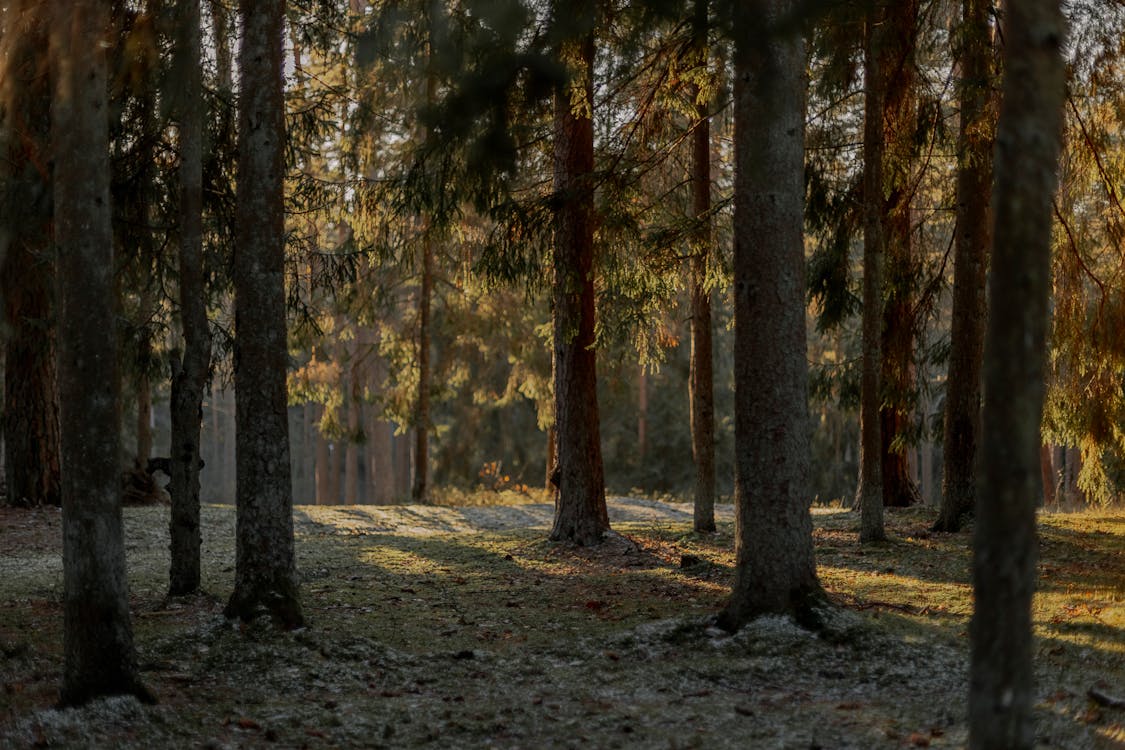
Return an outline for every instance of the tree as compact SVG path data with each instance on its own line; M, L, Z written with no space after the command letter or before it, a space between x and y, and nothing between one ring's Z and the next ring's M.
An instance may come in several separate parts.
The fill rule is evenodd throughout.
M803 236L805 87L806 51L803 35L782 26L798 5L792 0L754 0L734 16L735 195L734 297L735 301L736 565L732 594L718 622L731 632L763 612L793 613L801 621L814 626L817 606L825 599L816 575L808 482L810 466L805 315L805 269Z
M236 473L237 532L235 587L226 608L227 616L251 620L264 608L281 627L294 628L303 624L295 566L287 405L287 352L284 274L285 223L283 195L285 171L285 126L283 33L285 0L244 0L240 5L243 29L240 53L239 145L234 266L235 309Z
M986 314L985 288L988 251L991 242L990 207L995 112L992 103L992 49L990 21L993 0L964 0L960 39L960 69L959 92L961 106L958 149L957 202L951 344L944 417L942 506L933 530L952 532L959 530L963 517L974 509L975 463L980 430L980 410L981 372Z
M877 78L866 85L880 88L882 137L885 148L881 163L872 167L879 169L879 191L865 196L865 201L876 201L881 209L884 272L883 281L880 401L883 501L886 506L909 506L920 501L918 490L911 479L906 447L911 440L912 414L916 403L915 330L918 253L913 239L912 204L917 182L915 171L918 124L918 103L915 56L919 0L898 0L882 3L880 21L868 38L879 61Z
M50 98L46 51L47 24L36 9L17 5L9 9L11 22L5 32L5 55L8 59L2 107L7 144L0 209L0 225L9 229L9 247L0 271L6 324L3 427L8 503L27 507L60 504L58 397L56 373L54 306L55 266L50 240L51 205L49 164Z
M203 112L201 66L201 25L199 0L179 0L175 46L177 56L176 75L181 164L179 286L181 327L184 339L184 352L180 360L174 352L170 410L171 414L170 486L171 504L170 538L171 561L169 594L176 595L192 593L200 587L200 508L199 504L200 438L203 394L209 374L211 340L206 309L206 293L203 263L202 199L203 195Z
M864 543L886 539L883 518L883 474L882 428L880 416L882 341L882 296L884 249L882 213L882 169L884 146L882 123L884 107L882 57L878 52L885 23L883 4L875 3L868 9L865 23L864 72L865 88L863 150L864 165L863 180L863 293L859 479L856 501L861 513L859 540Z
M554 190L555 194L554 241L554 354L558 493L550 538L586 545L598 545L610 529L606 504L598 411L595 336L594 222L593 79L595 46L593 33L596 8L594 0L583 0L577 5L552 4L556 28L563 27L563 17L580 28L558 41L559 59L567 63L572 73L572 81L557 86L554 97Z
M715 530L714 510L715 492L715 436L711 291L707 281L707 269L711 248L710 102L705 99L700 86L695 83L691 88L697 115L692 132L692 163L693 213L699 224L691 261L690 423L692 436L692 451L696 473L693 524L696 531L711 532ZM696 0L693 19L698 65L707 68L708 0Z
M1005 3L1005 45L1002 101L997 130L994 193L994 239L989 287L989 318L985 345L983 426L973 550L974 611L970 629L969 723L971 748L1032 748L1035 744L1031 606L1036 576L1036 507L1039 495L1039 456L1050 285L1050 260L1053 202L1057 185L1066 71L1063 63L1064 23L1058 0L1025 0Z
M55 83L52 110L52 134L55 164L54 211L59 280L59 336L58 369L61 410L65 662L61 703L75 706L102 695L131 694L147 700L153 698L139 681L128 604L121 508L118 355L114 311L113 247L109 189L109 149L105 47L103 43L108 26L108 4L94 0L57 0L50 5L53 15L51 49Z

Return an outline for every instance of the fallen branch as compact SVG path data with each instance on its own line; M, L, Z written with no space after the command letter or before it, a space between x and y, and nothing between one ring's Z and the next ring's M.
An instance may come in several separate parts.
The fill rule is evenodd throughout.
M1122 698L1110 695L1097 688L1091 687L1087 693L1088 697L1100 706L1119 709L1125 709L1125 698Z

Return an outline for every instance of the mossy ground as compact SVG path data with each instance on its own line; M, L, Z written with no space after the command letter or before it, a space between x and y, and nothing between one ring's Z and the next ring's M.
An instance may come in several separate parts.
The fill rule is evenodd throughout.
M81 710L54 711L61 670L61 563L58 511L0 511L0 747L655 747L959 747L964 745L968 623L971 610L968 534L931 534L931 510L889 511L890 543L859 547L852 513L819 509L814 515L820 577L839 611L827 634L815 636L780 618L764 619L731 638L707 625L730 587L733 533L729 506L721 506L718 535L690 532L690 507L649 501L616 500L613 526L628 538L585 550L544 541L551 507L543 503L465 507L406 506L298 507L295 514L303 600L309 628L280 634L263 622L247 626L225 621L220 611L233 579L233 507L204 508L204 596L167 602L167 508L126 508L128 562L136 638L143 678L161 701L151 708L126 698L101 701ZM1125 515L1090 513L1041 515L1041 582L1036 600L1038 731L1042 747L1125 747L1125 712L1089 701L1088 689L1125 694Z

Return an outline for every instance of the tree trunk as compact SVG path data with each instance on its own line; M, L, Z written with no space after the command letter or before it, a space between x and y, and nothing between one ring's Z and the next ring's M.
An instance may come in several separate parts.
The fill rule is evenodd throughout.
M415 427L415 468L414 481L411 494L414 502L426 502L428 487L428 439L430 419L430 399L431 379L430 364L431 330L430 325L433 276L433 243L427 235L422 242L422 275L419 296L419 329L418 362L419 378L414 419Z
M975 502L975 462L980 431L981 371L987 310L985 290L988 252L991 242L991 190L995 113L992 104L993 67L990 22L993 0L963 0L961 35L960 125L951 346L944 419L943 502L934 531L958 532L964 517L972 512Z
M130 694L152 701L152 697L139 681L128 602L121 504L120 387L114 297L106 63L103 40L108 28L108 4L91 0L55 0L50 7L53 13L51 46L55 87L51 118L55 169L59 178L54 181L54 234L58 255L59 292L58 367L62 430L61 436L64 592L64 669L61 704L78 705L103 695Z
M1054 506L1057 502L1056 487L1057 489L1057 477L1052 458L1053 451L1050 445L1043 444L1040 449L1040 461L1043 489L1043 502L1045 506Z
M169 492L171 499L170 544L171 557L169 594L173 596L193 593L200 588L200 436L204 390L209 378L211 339L206 310L207 294L203 263L202 195L203 126L201 22L199 0L179 0L176 51L180 99L178 104L181 162L181 179L179 280L181 323L184 340L184 353L181 361L175 362L171 388L171 435Z
M359 461L360 445L357 441L361 428L360 395L358 374L354 365L349 370L349 389L347 407L347 428L348 432L345 450L344 493L344 503L348 505L356 505L359 501L360 484L359 469Z
M316 446L315 453L315 505L328 505L333 504L332 496L331 469L331 455L329 442L320 430L320 423L325 407L318 405L317 410Z
M151 333L146 329L140 332L139 348L137 362L143 369L137 372L135 378L136 397L135 444L135 464L143 469L152 455L153 433L152 425L153 415L152 389L147 367L152 355Z
M573 37L559 43L558 58L571 64L571 82L556 88L554 108L554 191L556 196L554 262L554 344L558 488L551 539L596 546L610 529L605 494L598 407L595 343L595 320L593 150L593 88L595 0L582 0L565 8L557 1L552 5L557 24L563 12L582 28Z
M45 62L48 24L33 7L21 10L12 7L7 12L21 17L9 27L4 53L8 59L3 76L7 79L0 111L5 110L7 131L22 134L8 143L7 157L0 180L0 227L9 232L8 252L1 257L3 308L8 329L5 354L3 428L8 503L25 507L60 504L59 426L54 317L55 267L50 238L51 210L49 174L50 114L51 94Z
M882 341L882 298L884 243L882 215L882 167L884 156L882 120L884 108L882 57L877 52L885 23L883 7L876 3L868 10L865 24L864 77L866 82L864 116L863 290L859 475L856 503L861 513L859 540L863 543L886 540L883 515L883 470L882 427L880 418Z
M826 600L817 578L813 547L809 481L810 461L805 314L804 205L805 41L798 33L775 28L794 11L795 0L756 0L735 18L735 203L734 288L735 312L736 568L731 597L718 622L731 632L752 618L765 613L791 613L810 627L820 622L816 611Z
M715 499L715 430L714 421L712 309L711 291L707 283L707 271L712 249L711 212L711 184L710 103L702 98L701 88L694 84L692 91L696 109L696 118L692 132L692 168L693 216L698 223L691 260L691 304L689 412L695 479L693 525L695 531L706 533L715 531L714 507ZM696 0L694 23L695 44L700 66L706 69L708 60L708 0Z
M638 373L637 445L638 466L643 467L646 459L647 447L648 419L648 375L645 365L639 365Z
M911 477L907 457L916 398L916 370L914 362L914 314L917 261L912 238L912 202L914 191L914 164L916 160L917 102L915 67L915 43L919 0L897 0L886 3L881 27L875 35L875 54L880 58L878 83L883 97L883 140L886 145L881 171L881 186L885 276L880 382L883 501L886 506L905 507L921 501Z
M287 404L287 348L284 276L285 226L283 195L285 171L285 127L283 31L285 0L244 0L240 5L243 33L240 52L240 114L234 269L235 307L235 361L237 465L236 471L237 529L235 587L226 608L226 616L251 620L264 608L282 628L299 627L303 621L295 567Z
M970 629L970 677L969 708L970 748L983 750L1033 748L1036 738L1033 709L1035 690L1031 607L1036 578L1036 505L1040 489L1039 456L1051 279L1050 260L1052 221L1062 129L1065 71L1061 48L1066 35L1059 0L1022 0L1005 4L1005 48L1002 104L998 125L995 167L993 271L989 280L989 318L985 344L983 426L973 556L975 607Z

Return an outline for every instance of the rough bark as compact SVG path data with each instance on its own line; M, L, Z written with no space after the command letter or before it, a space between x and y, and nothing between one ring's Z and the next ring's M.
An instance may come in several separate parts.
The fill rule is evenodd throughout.
M880 417L882 340L882 291L884 244L882 213L882 168L884 149L882 126L884 92L880 82L883 78L881 56L876 53L884 20L882 6L876 3L868 10L865 27L864 64L865 94L864 117L863 293L859 475L856 502L861 514L859 539L862 543L882 541L886 538L883 516L883 473L882 429Z
M285 234L283 196L285 169L285 146L283 39L285 0L244 0L240 6L243 32L239 60L241 90L234 268L235 307L236 469L237 536L235 587L226 608L227 616L250 620L265 610L281 627L299 627L303 621L295 567L286 384L287 354L284 270Z
M598 545L610 528L606 505L598 407L595 343L595 311L594 242L592 80L595 47L593 33L595 1L582 0L564 9L557 1L552 8L556 17L565 12L585 27L578 37L559 43L559 58L570 65L574 80L556 89L554 108L554 188L556 199L554 238L554 344L558 491L550 538L585 545Z
M0 183L0 232L8 232L8 252L4 255L0 277L6 326L3 428L8 503L25 507L60 504L58 398L56 366L54 307L55 264L50 245L51 199L49 166L50 100L46 51L46 19L39 18L35 8L8 8L12 19L2 53L6 57L4 95L0 108L5 117L7 152Z
M695 101L696 118L692 132L692 171L693 215L698 223L691 260L691 329L689 385L689 409L695 479L693 515L693 526L696 532L713 532L716 528L714 516L715 490L715 422L714 418L712 308L711 292L707 284L707 266L712 251L711 210L711 175L710 112L709 103L700 99L700 89L697 85L692 88ZM694 24L695 42L701 65L707 65L708 0L696 0Z
M998 125L993 204L995 213L992 270L989 281L989 318L985 345L983 426L973 551L974 612L970 628L970 679L969 702L970 748L1033 748L1036 738L1033 716L1035 693L1031 607L1036 578L1036 506L1040 489L1039 450L1049 312L1051 225L1061 139L1065 78L1063 57L1064 23L1058 0L1023 0L1005 3L1005 48L1002 102Z
M58 376L60 389L64 581L64 642L65 660L61 698L63 705L77 705L103 695L131 694L150 701L151 696L139 681L128 602L121 506L120 388L114 307L113 252L109 184L109 145L104 37L108 22L108 4L91 0L53 0L51 48L55 80L52 119L55 169L60 178L54 181L54 230L58 254L59 298Z
M942 504L934 531L958 532L965 516L972 512L975 501L975 462L980 432L981 374L986 313L986 277L988 250L991 244L991 191L995 112L992 102L992 46L989 14L994 0L963 0L959 89L961 109L958 150L957 200L951 345L944 418Z
M762 613L791 613L807 625L815 625L824 595L817 578L813 547L809 481L810 461L805 314L805 269L803 233L805 85L806 49L804 39L795 32L775 30L776 23L793 12L794 0L755 0L735 20L735 202L734 293L735 315L736 567L731 597L718 622L730 631Z
M180 246L179 269L180 318L184 342L182 359L173 358L174 369L171 387L170 513L170 595L183 595L197 591L200 586L200 437L204 391L209 377L211 340L206 310L206 288L203 264L202 196L203 130L201 19L199 0L181 0L177 9L176 70L179 83L178 114L180 139Z
M880 381L883 502L887 506L905 507L921 501L910 471L907 444L911 439L916 386L914 317L917 256L912 238L912 203L915 177L917 114L915 52L918 0L897 0L885 4L881 25L874 35L874 54L880 58L878 84L883 98L883 140L886 145L881 171L884 262L884 294Z

